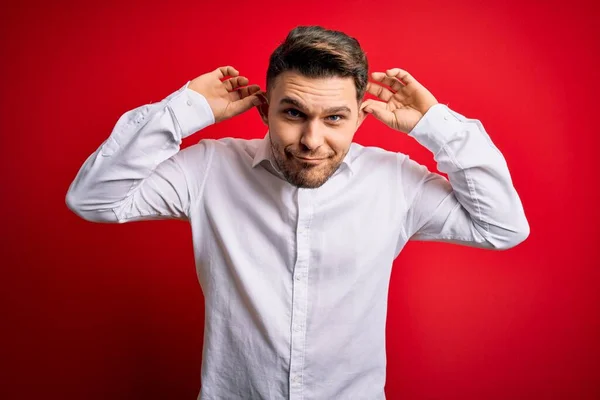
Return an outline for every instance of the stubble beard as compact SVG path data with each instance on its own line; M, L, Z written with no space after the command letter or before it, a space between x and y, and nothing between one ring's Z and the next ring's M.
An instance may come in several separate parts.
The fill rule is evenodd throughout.
M298 163L292 154L280 151L274 144L270 137L272 154L281 172L286 180L291 184L299 188L315 189L321 187L337 170L341 164L343 156L336 161L330 157L327 160L316 165Z

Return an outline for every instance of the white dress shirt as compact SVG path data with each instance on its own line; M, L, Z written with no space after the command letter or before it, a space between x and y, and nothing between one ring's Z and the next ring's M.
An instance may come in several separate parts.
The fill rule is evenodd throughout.
M489 249L508 249L524 241L530 230L504 158L478 120L468 119L440 103L431 108L409 134L433 153L439 170L448 174L449 180L399 153L353 143L341 166L324 185L316 189L300 189L288 183L279 172L271 152L269 138L248 140L230 138L203 140L180 151L181 139L214 123L214 117L205 98L185 85L160 102L141 106L122 115L107 140L87 158L65 196L68 207L87 221L118 223L163 218L185 219L191 224L197 274L205 299L205 330L199 399L383 399L386 374L385 326L391 265L409 239L445 241Z

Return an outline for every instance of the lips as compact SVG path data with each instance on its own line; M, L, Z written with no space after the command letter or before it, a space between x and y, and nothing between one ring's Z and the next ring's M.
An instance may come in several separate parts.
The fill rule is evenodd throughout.
M295 156L294 157L302 163L312 165L316 165L322 163L327 158L306 158Z

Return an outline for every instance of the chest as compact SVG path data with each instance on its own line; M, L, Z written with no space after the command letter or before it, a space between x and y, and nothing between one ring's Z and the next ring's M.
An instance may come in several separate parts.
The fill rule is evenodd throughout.
M249 176L244 179L235 181L223 179L212 183L206 188L200 216L205 221L206 239L214 242L212 248L221 251L235 252L235 256L263 265L275 263L291 272L299 258L304 258L325 274L336 274L341 269L360 269L367 265L392 258L400 230L399 206L394 185L382 185L380 180L352 180L340 173L318 189L305 189L293 187L286 182L263 171L263 176Z

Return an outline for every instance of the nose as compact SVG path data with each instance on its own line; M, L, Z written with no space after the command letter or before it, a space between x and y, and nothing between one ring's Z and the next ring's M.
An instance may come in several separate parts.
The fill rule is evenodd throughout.
M321 146L324 142L324 136L321 132L321 130L318 125L319 121L312 121L308 120L305 125L300 142L310 150L314 150Z

